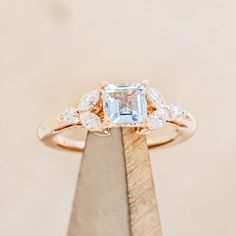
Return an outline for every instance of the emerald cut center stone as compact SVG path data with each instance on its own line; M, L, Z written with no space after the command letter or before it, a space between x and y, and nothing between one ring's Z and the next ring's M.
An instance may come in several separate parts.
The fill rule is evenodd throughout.
M105 115L108 120L113 124L118 124L116 125L125 124L135 124L144 122L144 121L147 116L147 106L145 92L146 89L144 85L139 83L132 84L111 84L107 85L104 89L104 93Z

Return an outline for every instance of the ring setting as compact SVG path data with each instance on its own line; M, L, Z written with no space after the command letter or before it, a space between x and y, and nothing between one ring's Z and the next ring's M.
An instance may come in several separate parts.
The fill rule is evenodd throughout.
M70 106L57 116L51 117L41 124L38 131L38 136L41 141L54 148L61 148L69 150L83 151L85 147L85 140L80 137L75 139L66 137L63 132L73 128L83 128L88 131L100 136L107 136L111 134L112 128L121 127L127 127L134 128L138 134L147 136L147 143L150 148L171 145L181 142L192 136L196 128L196 122L195 118L178 104L175 103L167 104L164 98L158 90L149 86L148 80L140 83L120 84L111 84L104 81L99 89L90 91L83 95L76 106Z
M100 135L106 135L109 133L109 129L115 127L137 127L137 132L142 133L146 133L159 128L165 126L167 120L177 120L187 116L187 112L178 104L173 104L167 105L161 93L156 89L148 86L146 82L141 83L121 84L112 84L106 83L98 90L93 90L85 94L80 100L78 106L66 108L64 112L61 113L61 120L69 124L81 124L86 129Z

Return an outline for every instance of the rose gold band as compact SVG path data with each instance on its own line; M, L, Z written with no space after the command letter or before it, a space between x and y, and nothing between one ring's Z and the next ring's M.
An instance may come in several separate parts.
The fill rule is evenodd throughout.
M73 139L63 135L67 130L71 130L77 128L76 133L80 134L80 133L85 131L81 124L69 124L62 121L58 115L57 117L53 117L47 120L40 126L38 131L38 135L41 141L43 141L47 145L56 148L82 152L85 146L85 138L79 138ZM196 128L196 123L195 119L191 114L187 114L187 115L177 120L167 120L165 126L159 129L154 130L151 132L146 134L147 136L147 140L149 148L160 147L166 147L183 141L187 139L192 136Z

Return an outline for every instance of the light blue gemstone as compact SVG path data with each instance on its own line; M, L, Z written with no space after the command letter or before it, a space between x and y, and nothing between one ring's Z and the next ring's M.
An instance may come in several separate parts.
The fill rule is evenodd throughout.
M147 106L145 93L145 89L146 89L144 85L139 83L133 84L116 84L118 85L112 84L108 85L104 88L105 110L105 114L107 119L113 124L118 124L116 125L125 124L136 124L144 122L144 121L147 116Z

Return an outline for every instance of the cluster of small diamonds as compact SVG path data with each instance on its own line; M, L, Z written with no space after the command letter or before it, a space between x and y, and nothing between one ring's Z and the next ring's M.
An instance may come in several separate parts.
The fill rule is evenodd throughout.
M100 93L98 90L94 90L87 93L80 99L79 103L78 108L72 107L66 108L64 112L62 113L61 118L64 122L72 124L79 120L83 126L85 128L89 130L94 132L103 130L102 129L102 123L100 118L93 112L92 111L96 106L98 103L100 99Z
M184 111L180 105L175 103L173 104L168 105L166 104L164 99L160 92L157 89L153 88L148 88L147 91L147 98L152 107L156 109L148 116L147 121L147 125L151 130L163 127L166 123L167 120L170 119L178 120L182 118L184 114Z

